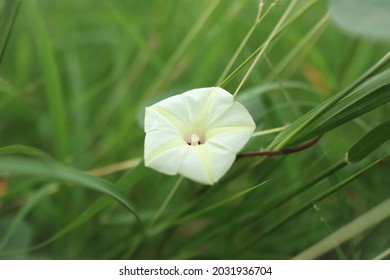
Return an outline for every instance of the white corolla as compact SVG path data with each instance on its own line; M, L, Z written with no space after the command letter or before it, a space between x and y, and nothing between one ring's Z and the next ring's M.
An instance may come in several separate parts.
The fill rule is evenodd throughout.
M233 96L224 89L217 87L209 87L190 90L178 95L172 96L146 108L145 115L145 134L144 157L146 166L168 175L174 175L179 174L200 183L212 185L216 182L226 173L233 163L237 154L249 140L255 128L255 124L250 114L243 105L233 100Z

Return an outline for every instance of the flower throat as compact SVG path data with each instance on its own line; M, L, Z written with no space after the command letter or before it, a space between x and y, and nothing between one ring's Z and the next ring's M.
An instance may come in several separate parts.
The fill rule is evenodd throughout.
M200 137L197 134L193 133L192 133L188 142L186 143L189 145L193 146L197 146L203 143L200 141Z

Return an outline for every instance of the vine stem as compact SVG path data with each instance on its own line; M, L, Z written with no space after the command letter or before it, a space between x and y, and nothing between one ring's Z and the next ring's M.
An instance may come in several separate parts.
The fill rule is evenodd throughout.
M298 152L306 149L312 146L318 142L321 137L322 136L317 136L319 137L314 138L308 142L300 146L295 147L281 150L258 151L248 152L238 154L237 158L255 156L269 156L284 155Z

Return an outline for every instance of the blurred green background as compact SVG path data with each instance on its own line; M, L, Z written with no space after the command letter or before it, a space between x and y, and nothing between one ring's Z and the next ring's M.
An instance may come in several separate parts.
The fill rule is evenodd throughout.
M358 114L349 121L329 130L314 147L299 153L286 156L258 159L240 159L216 186L203 186L185 179L158 221L150 227L146 226L176 182L178 177L165 176L136 163L143 155L143 108L163 98L194 88L214 86L231 58L255 20L259 0L197 0L100 1L84 0L26 0L20 1L13 25L8 37L1 34L7 44L0 65L0 147L13 147L14 151L4 149L0 175L0 258L55 259L289 259L363 215L390 197L389 161L384 161L317 203L313 199L389 153L390 145L382 145L358 164L343 164L314 185L320 174L344 159L347 151L360 138L377 125L389 120L389 107L386 100L366 114ZM293 20L269 46L236 97L250 110L259 131L291 124L305 113L346 88L389 51L389 41L341 30L327 14L330 3L326 1L298 1L287 18ZM348 241L316 257L328 259L373 259L390 248L388 206L381 209L381 218L375 225L350 235ZM64 177L34 171L35 161L27 161L32 157L40 162L48 173L57 171L43 152L54 158L61 168L68 166L79 173L125 161L125 171L94 173L119 187L133 205L144 224L138 223L132 214L114 200L101 193L81 187L64 168ZM265 42L292 1L265 1L263 13L274 4L247 42L234 65L232 71ZM265 149L276 135L272 134L252 140L244 150ZM6 169L9 154L16 154L20 170L16 175ZM245 67L224 88L233 93L249 67ZM241 192L266 181L271 180L247 193ZM8 1L0 1L3 11ZM304 191L293 194L305 185ZM2 13L3 26L7 19ZM390 94L388 83L384 88Z

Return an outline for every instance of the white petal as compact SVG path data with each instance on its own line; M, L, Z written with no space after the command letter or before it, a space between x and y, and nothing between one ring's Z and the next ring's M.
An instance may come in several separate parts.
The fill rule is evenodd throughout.
M234 102L226 111L214 118L212 122L208 124L207 128L206 137L206 143L211 142L225 147L234 153L239 152L242 148L249 140L255 128L255 124L252 118L249 113L244 106L237 102Z
M214 88L210 88L209 101L207 115L204 121L205 121L207 125L213 121L214 119L219 117L224 112L233 105L233 97L230 93L223 89L218 87L212 87Z
M185 145L177 145L171 149L167 149L153 155L153 157L149 157L145 156L145 166L152 168L162 173L169 175L174 175L178 174L181 167L182 158L186 153L186 148L189 147L186 143Z
M188 146L186 152L183 156L180 166L179 173L185 177L189 178L197 182L204 184L212 184L215 182L212 171L212 166L210 161L209 156L206 150L205 145L200 145L196 146Z
M180 135L176 135L173 133L162 130L154 130L150 131L146 134L145 139L145 143L144 156L146 163L152 160L159 154L171 149L173 149L181 145L187 145Z
M203 88L190 91L184 93L183 96L186 100L188 111L191 116L192 122L192 129L196 131L204 131L207 127L207 123L212 119L213 119L224 111L230 106L233 101L232 95L226 91L220 88L216 87L212 87L210 88ZM198 104L195 107L194 104Z
M237 102L233 102L227 107L225 107L225 110L217 115L212 119L210 119L207 125L207 129L210 130L217 128L230 127L246 127L251 129L255 129L255 124L251 116L245 107L241 104Z
M164 109L154 105L154 106L145 108L145 116L144 129L146 133L154 129L171 131L176 134L180 134L185 133L188 127L188 123L184 122L169 111L165 110Z
M206 125L217 117L231 106L233 102L233 98L232 95L223 89L218 87L212 87L208 88L202 88L190 90L178 95L170 97L159 102L150 107L162 114L174 124L181 130L182 125L187 125L188 130L204 130Z
M214 182L217 182L230 168L234 162L236 157L236 153L234 153L224 147L217 145L214 143L208 143L206 144L211 164L212 162L212 169Z
M187 126L188 130L190 128L199 114L203 107L209 96L210 88L203 88L199 89L196 89L185 92L179 95L176 95L165 99L157 103L150 107L160 112L165 112L165 115L170 115L170 120L176 123L179 121Z
M145 131L146 133L144 147L144 155L145 165L169 175L173 175L177 174L180 162L177 155L180 151L180 147L188 146L181 134L179 129L163 115L154 109L156 108L147 107L145 113ZM172 155L177 160L175 161L172 160Z
M235 154L222 147L204 144L206 145L200 145L195 147L189 146L182 158L179 171L180 174L188 178L200 183L211 185L218 181L227 171L231 166L235 159Z

